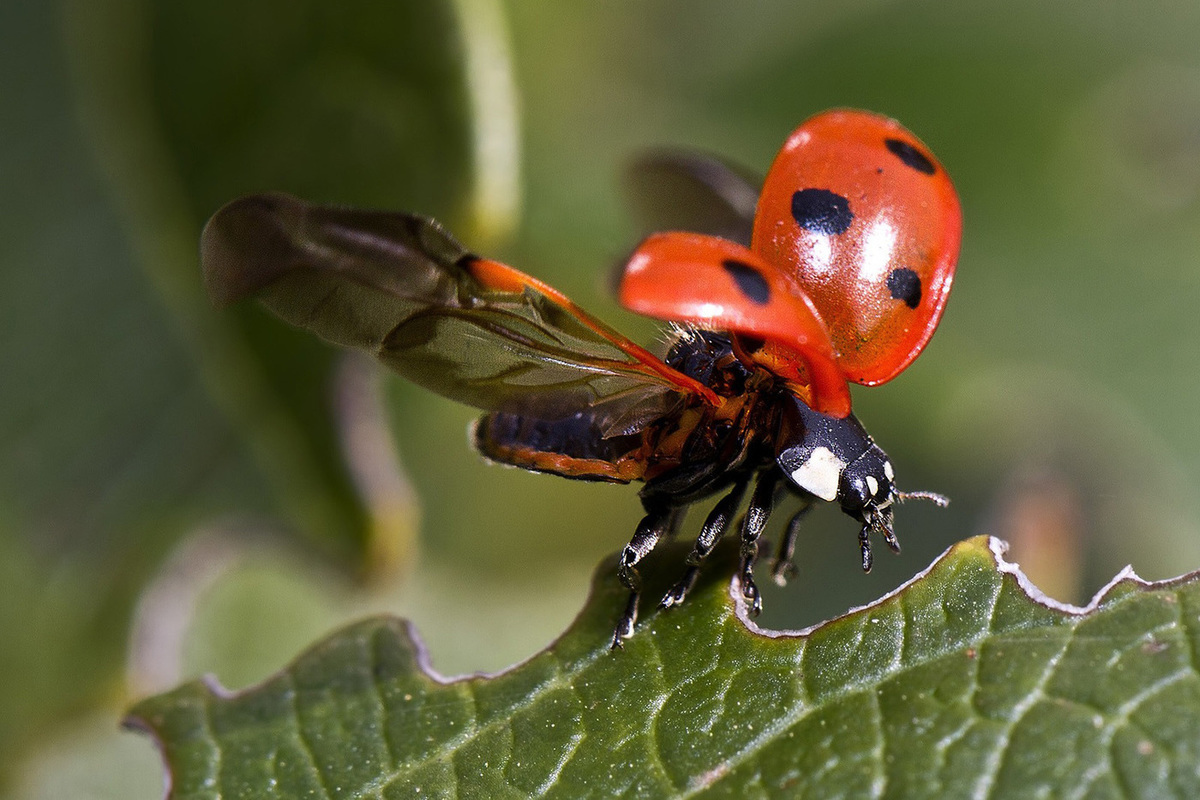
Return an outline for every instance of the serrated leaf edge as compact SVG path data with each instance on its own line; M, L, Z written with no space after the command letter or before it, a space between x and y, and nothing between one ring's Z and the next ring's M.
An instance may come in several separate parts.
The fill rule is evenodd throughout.
M1200 574L1199 569L1174 577L1152 582L1140 577L1131 565L1126 565L1095 593L1086 605L1080 606L1057 600L1047 595L1029 579L1017 563L1006 558L1009 547L1007 541L986 534L954 543L926 567L888 593L869 603L851 608L836 617L799 629L767 629L759 626L749 612L749 608L742 595L740 579L736 574L731 581L730 594L736 616L752 633L770 638L805 638L826 626L845 618L876 609L891 601L925 578L956 552L970 550L986 550L998 573L1011 577L1029 600L1042 607L1072 616L1085 616L1094 612L1110 598L1115 590L1127 586L1141 590L1169 589L1197 578Z
M1016 563L1006 560L1007 543L991 536L979 536L959 542L948 548L925 568L896 588L871 603L849 609L844 613L815 625L796 630L769 630L761 628L751 619L736 575L730 580L728 596L733 613L750 633L770 638L807 638L824 627L877 608L913 587L955 554L986 557L1001 576L1008 576L1031 602L1064 615L1083 617L1097 610L1113 597L1114 592L1124 587L1137 591L1171 588L1197 578L1200 570L1159 581L1146 581L1129 566L1122 569L1083 606L1068 604L1049 597L1033 584ZM392 615L377 615L360 620L338 630L343 631L375 623L391 629L410 645L414 663L419 671L413 676L444 686L499 677L518 669L545 651L554 649L560 641L572 633L579 621L579 617L545 649L507 668L491 673L479 672L454 676L443 675L432 666L429 652L415 625L411 621ZM210 699L231 700L253 692L292 669L294 665L337 639L339 632L334 632L296 656L287 666L258 683L236 690L227 689L211 674L191 683L209 693ZM123 721L123 727L148 734L164 759L164 784L169 797L173 779L164 744L152 720L135 708ZM584 605L585 610L594 602L601 582L610 579L615 561L610 558L605 560L594 575L590 594ZM601 641L592 652L576 660L575 668L582 668L605 657L620 657L609 652L606 641Z
M998 572L1013 578L1025 596L1038 605L1070 616L1084 616L1094 612L1107 601L1115 590L1127 585L1141 590L1168 589L1200 577L1200 569L1158 581L1143 580L1129 564L1097 591L1086 605L1078 606L1051 598L1036 586L1021 569L1019 563L1007 560L1008 542L992 536L978 536L955 543L945 550L926 567L888 593L869 603L853 607L834 617L803 628L777 630L760 627L750 615L749 608L742 595L740 580L736 574L731 578L728 593L735 615L750 633L770 638L806 638L825 627L850 617L879 608L922 581L945 561L961 551L986 552ZM340 632L376 621L399 630L412 647L416 663L424 677L440 685L450 685L464 681L493 679L519 669L546 650L552 650L577 624L579 615L546 648L500 670L444 675L433 666L430 653L415 623L387 613L362 618L340 627L300 653L283 667L262 680L239 689L230 689L222 685L216 675L204 675L198 680L216 698L230 700L256 691L338 636ZM582 607L589 608L596 593L597 583L609 577L614 558L607 558L593 575L592 588ZM147 723L135 714L130 714L123 722L124 726L142 731L149 730ZM607 648L598 646L596 656L584 660L590 663L607 652Z

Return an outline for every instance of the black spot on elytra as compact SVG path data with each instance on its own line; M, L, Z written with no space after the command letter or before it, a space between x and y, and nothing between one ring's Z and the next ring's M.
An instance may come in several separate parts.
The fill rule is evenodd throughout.
M753 302L759 305L765 305L770 300L770 288L764 276L755 268L742 262L731 259L722 260L722 266L732 278L740 291Z
M809 188L796 191L792 198L792 214L797 223L802 227L813 232L825 234L842 234L849 228L854 216L851 211L847 198L826 189Z
M905 164L911 168L927 175L934 175L937 169L930 158L913 145L903 140L888 137L885 141L886 148L895 155Z
M907 268L898 268L890 272L887 281L887 286L892 298L903 301L909 308L915 309L920 303L922 295L922 289L920 277L912 270Z

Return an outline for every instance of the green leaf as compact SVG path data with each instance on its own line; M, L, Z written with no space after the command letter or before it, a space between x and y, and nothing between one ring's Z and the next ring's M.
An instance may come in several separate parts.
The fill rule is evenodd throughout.
M1200 790L1200 685L1195 660L1200 584L1194 576L1152 585L1125 571L1085 609L1047 601L1002 554L1000 541L978 538L957 544L914 580L877 602L806 631L769 635L746 623L739 593L725 585L737 548L723 548L683 609L649 614L622 653L607 650L608 634L625 598L609 563L599 571L591 599L570 629L548 649L500 675L445 679L432 672L414 632L398 619L370 619L332 635L261 686L234 694L198 680L136 706L127 723L152 733L165 753L176 798L646 796L764 797L1197 796ZM670 584L679 561L663 557L650 575L651 593Z

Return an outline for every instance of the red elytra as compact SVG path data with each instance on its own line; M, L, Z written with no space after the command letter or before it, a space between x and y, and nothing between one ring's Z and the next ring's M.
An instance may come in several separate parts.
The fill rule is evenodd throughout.
M961 207L951 180L923 143L895 120L863 111L833 110L810 118L788 138L768 173L757 208L751 249L795 277L822 316L846 380L874 386L893 378L917 356L935 331L950 291L961 240Z
M778 352L775 361L763 365L789 382L809 406L843 418L851 411L850 395L830 343L829 334L811 300L797 288L788 275L737 243L708 235L676 232L652 235L641 244L626 265L620 291L621 302L630 309L649 316L690 322L704 328L731 331L763 341L763 347L750 350L751 358L763 351Z
M874 386L895 377L920 353L937 327L951 287L961 236L961 209L953 183L922 142L896 121L877 114L853 110L832 110L811 117L789 136L767 175L756 211L751 248L693 234L671 233L652 236L632 255L621 290L621 301L629 309L655 317L684 321L763 341L760 347L743 347L749 357L802 389L807 382L812 408L842 418L851 411L845 381ZM804 310L789 320L773 290L770 304L757 303L746 291L730 294L725 260L735 260L757 269L768 286L797 295L790 305ZM829 377L829 353L843 384L838 391ZM721 300L707 305L702 300L711 292Z

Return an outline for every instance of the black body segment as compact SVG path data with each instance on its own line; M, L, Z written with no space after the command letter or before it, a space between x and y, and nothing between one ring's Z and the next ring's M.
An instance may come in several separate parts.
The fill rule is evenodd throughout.
M553 421L500 412L486 415L478 420L472 431L472 443L481 454L493 461L570 478L626 483L641 476L633 463L622 472L622 463L637 458L643 439L639 434L604 437L594 416L583 410L571 416Z

